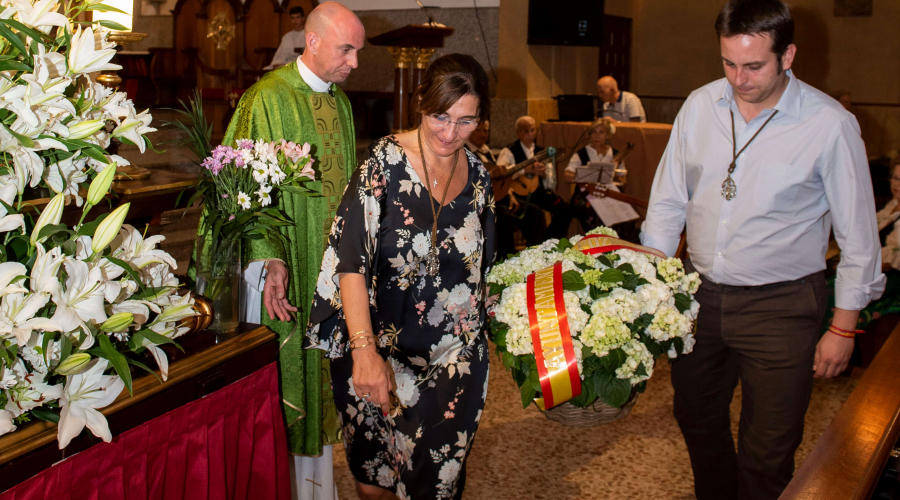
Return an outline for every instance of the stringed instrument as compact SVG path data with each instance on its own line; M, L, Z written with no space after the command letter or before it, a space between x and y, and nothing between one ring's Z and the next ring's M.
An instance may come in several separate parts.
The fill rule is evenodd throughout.
M513 185L518 184L519 180L529 175L534 178L535 187L530 191L526 192L524 196L536 189L539 182L536 174L525 174L516 179L511 178L517 172L526 168L538 162L542 162L556 156L561 151L553 147L548 147L548 148L535 154L533 158L528 159L513 166L507 167L502 167L495 164L486 164L491 177L494 196L496 200L500 200L506 197ZM518 193L514 188L514 192Z
M617 186L621 187L627 184L627 169L619 167L622 163L630 154L634 152L635 147L635 143L627 143L627 146L615 154L611 161L615 166L612 183ZM585 183L589 185L594 183Z
M644 209L648 208L648 201L609 189L607 185L600 183L584 183L579 185L586 187L589 195L599 197L607 197L628 203ZM617 177L622 171L627 175L627 170L618 168L618 165L634 151L634 143L628 143L627 147L618 152L611 161L617 166L615 171ZM627 182L623 179L620 183L614 180L613 184L617 186L622 186Z

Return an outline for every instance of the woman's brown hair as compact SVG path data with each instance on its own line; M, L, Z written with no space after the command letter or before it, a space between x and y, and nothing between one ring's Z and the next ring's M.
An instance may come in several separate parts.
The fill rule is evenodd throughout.
M483 120L488 119L490 114L490 97L488 93L488 78L483 68L472 56L456 53L452 53L441 57L432 62L423 76L422 82L412 95L413 110L417 113L432 114L440 114L445 112L461 98L466 95L471 95L479 99L478 110L478 119Z

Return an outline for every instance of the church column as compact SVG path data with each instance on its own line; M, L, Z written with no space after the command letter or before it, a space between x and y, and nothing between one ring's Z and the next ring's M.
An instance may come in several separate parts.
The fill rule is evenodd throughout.
M413 71L411 88L415 91L422 82L425 71L429 65L431 57L433 56L436 50L435 48L418 48L416 52L415 67ZM415 114L412 118L411 123L412 127L418 127L421 118L419 114ZM410 106L412 107L412 102Z
M389 51L393 57L395 71L394 88L394 103L393 108L394 116L392 133L397 133L411 128L409 113L409 98L411 91L411 65L416 49L412 47L402 47L390 46Z

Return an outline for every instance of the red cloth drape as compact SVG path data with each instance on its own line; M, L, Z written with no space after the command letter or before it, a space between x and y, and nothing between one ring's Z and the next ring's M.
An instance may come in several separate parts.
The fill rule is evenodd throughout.
M190 403L119 435L111 443L101 443L58 464L0 495L0 500L179 500L267 500L290 500L288 455L285 432L281 411L277 367L272 364L199 400Z

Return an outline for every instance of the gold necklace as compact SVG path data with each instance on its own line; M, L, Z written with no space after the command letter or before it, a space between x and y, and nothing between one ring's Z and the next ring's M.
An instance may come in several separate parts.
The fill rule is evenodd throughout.
M433 226L431 236L431 246L426 261L426 272L432 277L437 276L439 269L439 264L437 244L437 238L438 218L443 207L449 187L456 169L459 155L459 150L457 149L453 157L453 165L443 193L442 198L437 210L434 207L434 199L431 188L421 135L421 127L417 132L418 142L426 183L426 189L429 195L429 202L433 215ZM437 179L435 179L435 188L437 183Z

